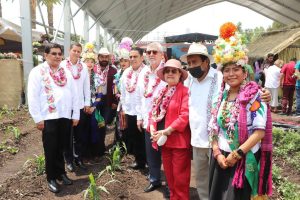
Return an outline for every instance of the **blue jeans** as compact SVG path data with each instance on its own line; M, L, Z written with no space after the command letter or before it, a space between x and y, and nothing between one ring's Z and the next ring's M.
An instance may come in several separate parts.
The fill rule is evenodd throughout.
M296 89L296 114L299 115L300 115L300 86L297 86Z

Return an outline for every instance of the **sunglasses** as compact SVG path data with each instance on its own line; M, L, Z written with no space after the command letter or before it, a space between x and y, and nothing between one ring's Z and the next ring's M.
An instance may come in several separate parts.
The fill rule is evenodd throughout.
M175 74L179 71L176 69L166 69L162 72L165 74L167 74L171 72L173 74Z
M61 56L62 56L62 53L54 52L50 52L52 53L48 53L54 56L58 56L56 55Z
M154 50L148 50L150 51L146 51L147 56L148 55L151 55L152 52L153 55L157 55L158 51Z

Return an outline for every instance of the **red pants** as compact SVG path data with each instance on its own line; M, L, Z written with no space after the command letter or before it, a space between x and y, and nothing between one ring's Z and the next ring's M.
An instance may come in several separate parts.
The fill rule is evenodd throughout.
M191 171L191 153L190 149L183 149L171 148L163 147L162 150L162 155L163 165L167 181L170 191L170 200L189 200L189 190Z

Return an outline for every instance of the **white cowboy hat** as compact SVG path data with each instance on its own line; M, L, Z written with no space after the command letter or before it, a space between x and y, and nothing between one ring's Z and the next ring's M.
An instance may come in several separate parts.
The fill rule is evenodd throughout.
M109 55L110 56L111 55L107 48L104 47L100 49L98 53L98 55Z
M212 62L213 64L213 58L212 56L208 54L208 50L207 50L206 46L202 45L204 44L196 43L192 43L189 48L187 54L181 56L180 59L183 62L187 63L187 57L191 55L203 55L209 58L211 64Z

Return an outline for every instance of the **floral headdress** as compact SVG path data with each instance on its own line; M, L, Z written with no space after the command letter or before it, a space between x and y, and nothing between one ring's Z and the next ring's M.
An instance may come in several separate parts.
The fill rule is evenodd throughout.
M214 54L213 56L216 63L217 64L223 66L228 63L235 63L238 65L245 66L243 65L247 64L248 59L246 55L248 51L246 47L245 41L246 41L241 34L237 31L237 27L232 23L231 22L227 22L220 27L220 33L219 37L215 42L214 50Z
M131 50L133 43L132 39L128 37L124 37L121 41L118 47L117 54L118 59L129 59L129 53Z
M82 59L83 63L86 59L93 59L95 61L97 60L97 56L94 50L94 46L93 43L92 43L89 42L85 44L84 48L85 50L82 55Z

